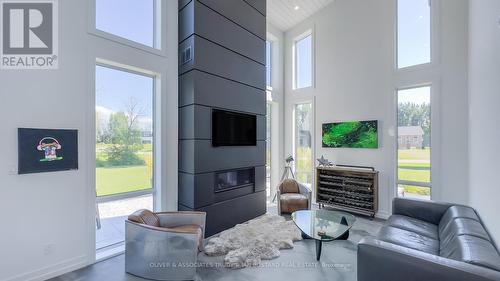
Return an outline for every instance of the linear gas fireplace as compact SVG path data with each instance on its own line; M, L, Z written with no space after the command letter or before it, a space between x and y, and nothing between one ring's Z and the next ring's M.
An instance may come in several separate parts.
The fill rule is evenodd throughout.
M255 182L254 180L255 168L248 168L250 169L233 170L229 171L217 172L215 175L216 178L215 181L216 186L215 187L214 192L222 192L239 188L245 187L250 185L253 186Z

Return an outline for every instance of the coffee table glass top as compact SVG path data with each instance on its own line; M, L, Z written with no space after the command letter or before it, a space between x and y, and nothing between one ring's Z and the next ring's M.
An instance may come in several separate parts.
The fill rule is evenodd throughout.
M302 211L297 211L292 214L292 218L295 223L304 234L314 239L324 241L332 241L344 235L353 225L356 219L353 215L344 212L329 210L300 210Z

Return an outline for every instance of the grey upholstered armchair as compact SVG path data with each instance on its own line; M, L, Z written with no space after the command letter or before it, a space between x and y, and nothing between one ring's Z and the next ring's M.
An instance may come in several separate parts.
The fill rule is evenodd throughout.
M281 215L284 213L290 214L296 211L301 210L307 210L311 209L311 191L309 188L293 179L285 179L279 184L277 191L277 200L278 214Z
M203 244L206 214L203 212L168 212L156 213L146 210L139 210L129 216L125 222L126 232L126 243L125 264L126 272L144 278L158 280L193 280L196 275L196 265L198 252L203 250Z

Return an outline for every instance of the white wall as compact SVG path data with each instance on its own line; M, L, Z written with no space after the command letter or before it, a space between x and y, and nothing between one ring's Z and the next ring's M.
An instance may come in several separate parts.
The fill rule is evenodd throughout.
M469 157L470 179L470 204L476 208L496 242L500 242L500 225L498 205L498 198L500 198L500 187L497 174L500 170L500 151L498 147L500 136L500 116L499 112L500 100L500 31L498 20L500 13L500 1L494 0L486 0L482 1L470 1L469 21L469 97L470 109L469 113L470 135Z
M267 40L272 41L271 62L272 66L271 80L272 92L271 137L271 199L273 198L283 170L284 156L284 148L282 144L284 137L284 129L282 125L284 122L284 76L283 72L284 58L284 33L269 23L267 23Z
M0 117L3 121L0 147L5 147L0 164L0 211L5 217L0 236L0 280L42 280L92 263L95 258L95 242L94 145L94 65L97 57L165 74L161 78L162 91L160 100L167 112L176 113L171 116L162 115L162 120L170 120L162 123L162 163L172 171L166 168L160 185L162 209L177 209L177 85L177 1L168 1L168 16L165 33L169 38L167 55L169 59L139 54L135 48L120 46L113 42L88 34L88 5L91 1L81 0L77 1L59 1L59 70L0 70ZM22 175L13 174L17 168L17 127L56 128L79 129L79 170L63 172Z
M391 213L391 199L395 194L396 138L394 134L396 123L396 112L395 89L399 86L408 86L432 82L434 86L435 102L433 106L434 118L433 146L438 149L433 153L434 199L463 203L467 202L467 58L467 0L447 0L433 1L439 5L437 20L438 40L435 45L438 58L432 66L402 73L395 73L395 1L337 0L332 4L286 33L285 68L285 142L286 154L292 153L292 104L305 100L313 100L315 107L315 159L323 155L335 163L369 166L374 166L380 173L379 216L384 217ZM379 136L380 148L376 150L350 149L330 149L321 147L321 124L330 121L373 119L379 120L380 132ZM309 29L314 31L315 59L315 88L292 91L292 39Z

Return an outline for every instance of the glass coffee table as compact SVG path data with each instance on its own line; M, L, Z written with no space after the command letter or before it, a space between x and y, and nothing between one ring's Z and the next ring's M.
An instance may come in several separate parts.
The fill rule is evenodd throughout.
M297 226L302 232L304 238L314 239L316 243L316 258L319 262L322 248L322 243L337 240L347 240L349 236L349 231L356 219L353 215L345 212L330 210L323 210L303 210L292 213L292 219Z

